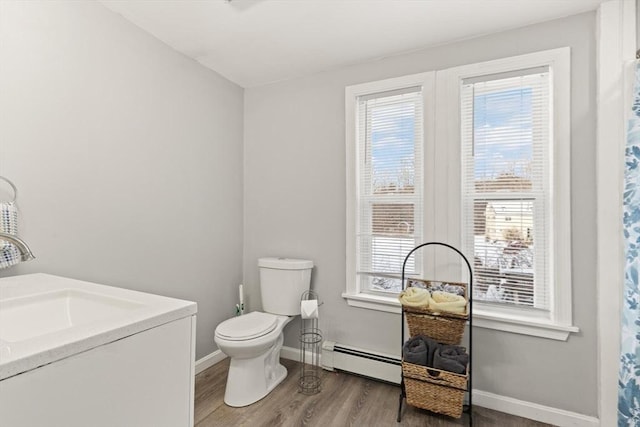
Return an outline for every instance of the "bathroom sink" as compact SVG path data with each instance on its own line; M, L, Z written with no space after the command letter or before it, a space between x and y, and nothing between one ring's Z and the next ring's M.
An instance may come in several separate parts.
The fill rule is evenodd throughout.
M118 341L122 339L195 314L197 310L196 303L113 286L109 286L41 273L0 278L0 381L30 370Z
M110 296L85 291L77 289L64 289L60 290L0 301L0 340L10 343L20 342L77 326L90 324L94 322L124 315L145 306L140 303Z

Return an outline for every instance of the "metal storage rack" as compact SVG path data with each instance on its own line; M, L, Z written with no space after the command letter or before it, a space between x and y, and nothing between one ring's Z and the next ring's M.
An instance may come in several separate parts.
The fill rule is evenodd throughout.
M473 426L472 407L472 360L473 326L472 306L473 294L473 271L471 265L462 252L453 246L445 243L435 241L421 244L413 248L406 256L403 262L401 280L401 284L403 291L405 288L405 268L408 260L413 253L419 249L429 246L439 246L448 248L456 252L464 261L468 269L469 277L468 288L468 303L469 307L468 330L469 343L468 347L469 361L467 372L468 378L467 385L468 401L467 405L463 405L463 412L467 413L469 417L469 425ZM405 383L404 372L401 372L401 389L397 417L397 422L401 422L403 400L407 397ZM401 355L405 340L405 312L401 309Z
M300 346L300 355L301 369L298 386L299 392L309 395L313 395L321 391L321 373L320 358L322 342L322 332L318 327L318 318L301 319L301 325L299 338ZM320 307L318 295L316 292L310 290L303 293L301 300L317 300Z

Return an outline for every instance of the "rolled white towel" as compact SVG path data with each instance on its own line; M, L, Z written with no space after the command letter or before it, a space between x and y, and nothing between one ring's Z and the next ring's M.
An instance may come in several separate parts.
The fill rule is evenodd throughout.
M429 309L436 311L444 311L454 313L465 313L467 301L463 296L441 291L434 291L431 296L429 303Z
M399 300L403 306L408 306L413 307L428 308L429 304L430 296L430 292L425 289L414 287L408 287L399 294Z

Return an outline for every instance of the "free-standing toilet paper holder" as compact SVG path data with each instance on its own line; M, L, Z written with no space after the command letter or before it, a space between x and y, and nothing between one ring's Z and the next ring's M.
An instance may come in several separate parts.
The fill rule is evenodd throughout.
M311 395L318 393L321 389L321 374L320 357L322 345L322 332L318 327L318 310L313 308L317 303L317 308L323 304L318 302L319 298L316 292L310 290L304 292L301 297L301 309L302 315L299 339L300 343L300 358L301 366L298 391L304 394ZM316 303L306 303L315 300Z

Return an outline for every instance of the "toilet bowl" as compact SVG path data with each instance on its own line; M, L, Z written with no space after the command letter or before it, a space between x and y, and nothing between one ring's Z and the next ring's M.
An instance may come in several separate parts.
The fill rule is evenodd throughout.
M285 258L259 258L261 299L264 312L256 311L227 320L218 325L215 331L214 340L221 351L231 358L225 393L224 401L228 406L239 407L250 405L263 398L287 376L287 369L280 364L279 360L283 342L283 329L294 317L300 315L300 299L302 294L309 290L311 271L313 267L313 261Z
M245 315L230 319L220 324L216 330L214 339L220 350L231 358L224 399L225 404L234 407L240 407L249 405L263 398L281 382L286 378L287 370L279 361L280 351L283 344L283 327L290 322L293 317L259 312L252 312Z

